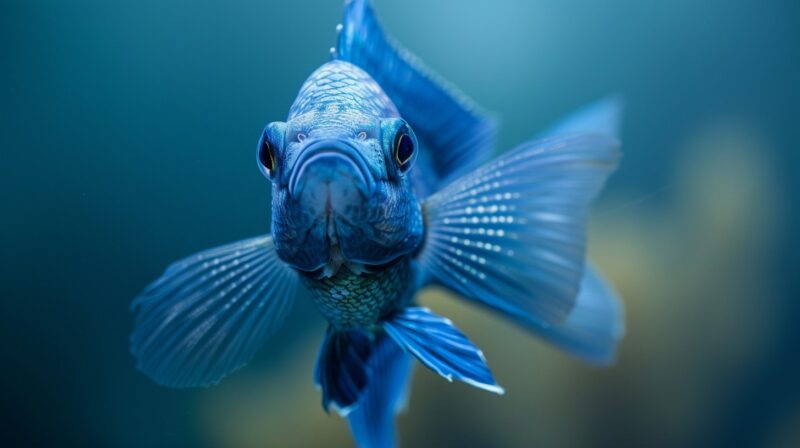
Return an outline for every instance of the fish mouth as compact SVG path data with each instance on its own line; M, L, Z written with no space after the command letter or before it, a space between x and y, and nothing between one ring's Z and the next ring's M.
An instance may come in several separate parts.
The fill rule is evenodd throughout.
M321 139L309 143L302 151L289 178L288 189L290 196L296 196L301 194L305 183L304 181L313 170L315 175L321 176L323 180L329 183L336 181L336 177L341 173L346 173L352 178L358 190L366 196L374 191L376 182L365 160L358 149L346 141L337 139Z

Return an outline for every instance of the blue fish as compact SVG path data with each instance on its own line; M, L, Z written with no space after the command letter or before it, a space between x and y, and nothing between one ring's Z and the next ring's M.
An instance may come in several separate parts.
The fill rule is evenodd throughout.
M494 121L463 94L424 67L420 61L385 36L367 0L348 0L331 60L309 75L284 121L267 124L257 145L257 164L272 186L271 235L255 237L198 253L173 264L131 304L137 315L130 345L140 370L159 384L174 387L209 386L246 364L281 324L297 296L313 302L329 324L313 373L326 410L332 408L347 419L356 442L360 447L387 447L395 444L394 416L404 408L414 358L449 381L455 380L502 395L482 353L451 321L415 303L420 290L431 285L441 286L467 301L485 306L580 359L599 365L611 362L624 329L621 304L612 288L585 262L587 208L619 161L619 143L616 136L621 106L616 99L605 99L582 110L538 136L491 161L497 127Z

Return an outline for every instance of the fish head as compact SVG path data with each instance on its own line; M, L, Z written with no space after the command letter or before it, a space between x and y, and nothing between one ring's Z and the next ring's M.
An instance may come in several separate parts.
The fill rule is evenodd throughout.
M332 276L343 263L353 271L378 269L413 251L420 245L423 234L422 212L409 176L418 153L418 142L410 125L398 116L382 116L366 112L357 106L340 101L292 117L286 122L277 122L267 125L258 144L258 163L262 172L272 183L272 234L279 257L298 270Z

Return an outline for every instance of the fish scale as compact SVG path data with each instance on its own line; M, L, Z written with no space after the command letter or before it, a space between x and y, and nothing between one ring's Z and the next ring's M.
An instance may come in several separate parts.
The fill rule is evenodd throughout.
M342 61L331 61L321 67L312 74L302 86L294 103L290 108L289 119L310 112L327 111L332 105L337 113L329 114L334 118L349 107L356 107L360 113L369 114L373 116L397 116L398 112L392 102L370 75L361 69L349 63Z
M409 289L407 285L411 278L410 257L404 256L387 269L378 272L358 274L343 266L334 276L318 279L304 276L304 281L310 292L314 303L323 315L336 329L343 330L358 328L370 328L405 301Z

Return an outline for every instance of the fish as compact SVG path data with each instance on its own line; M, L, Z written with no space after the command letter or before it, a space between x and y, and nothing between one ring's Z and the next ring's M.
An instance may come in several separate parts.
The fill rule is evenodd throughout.
M139 370L160 385L181 388L213 385L246 364L278 329L297 300L311 300L328 324L312 376L326 411L333 410L346 419L358 447L390 447L396 444L395 416L406 408L412 371L416 361L451 382L456 381L496 394L504 393L487 364L485 356L451 320L418 303L419 292L434 285L506 319L573 356L594 365L611 365L624 332L624 311L618 293L586 259L587 219L590 205L620 161L621 100L612 96L589 105L509 151L493 156L499 126L495 118L385 34L368 0L347 0L331 56L302 85L285 121L267 123L257 143L256 165L271 185L271 232L200 252L172 264L131 303L135 321L129 342Z

